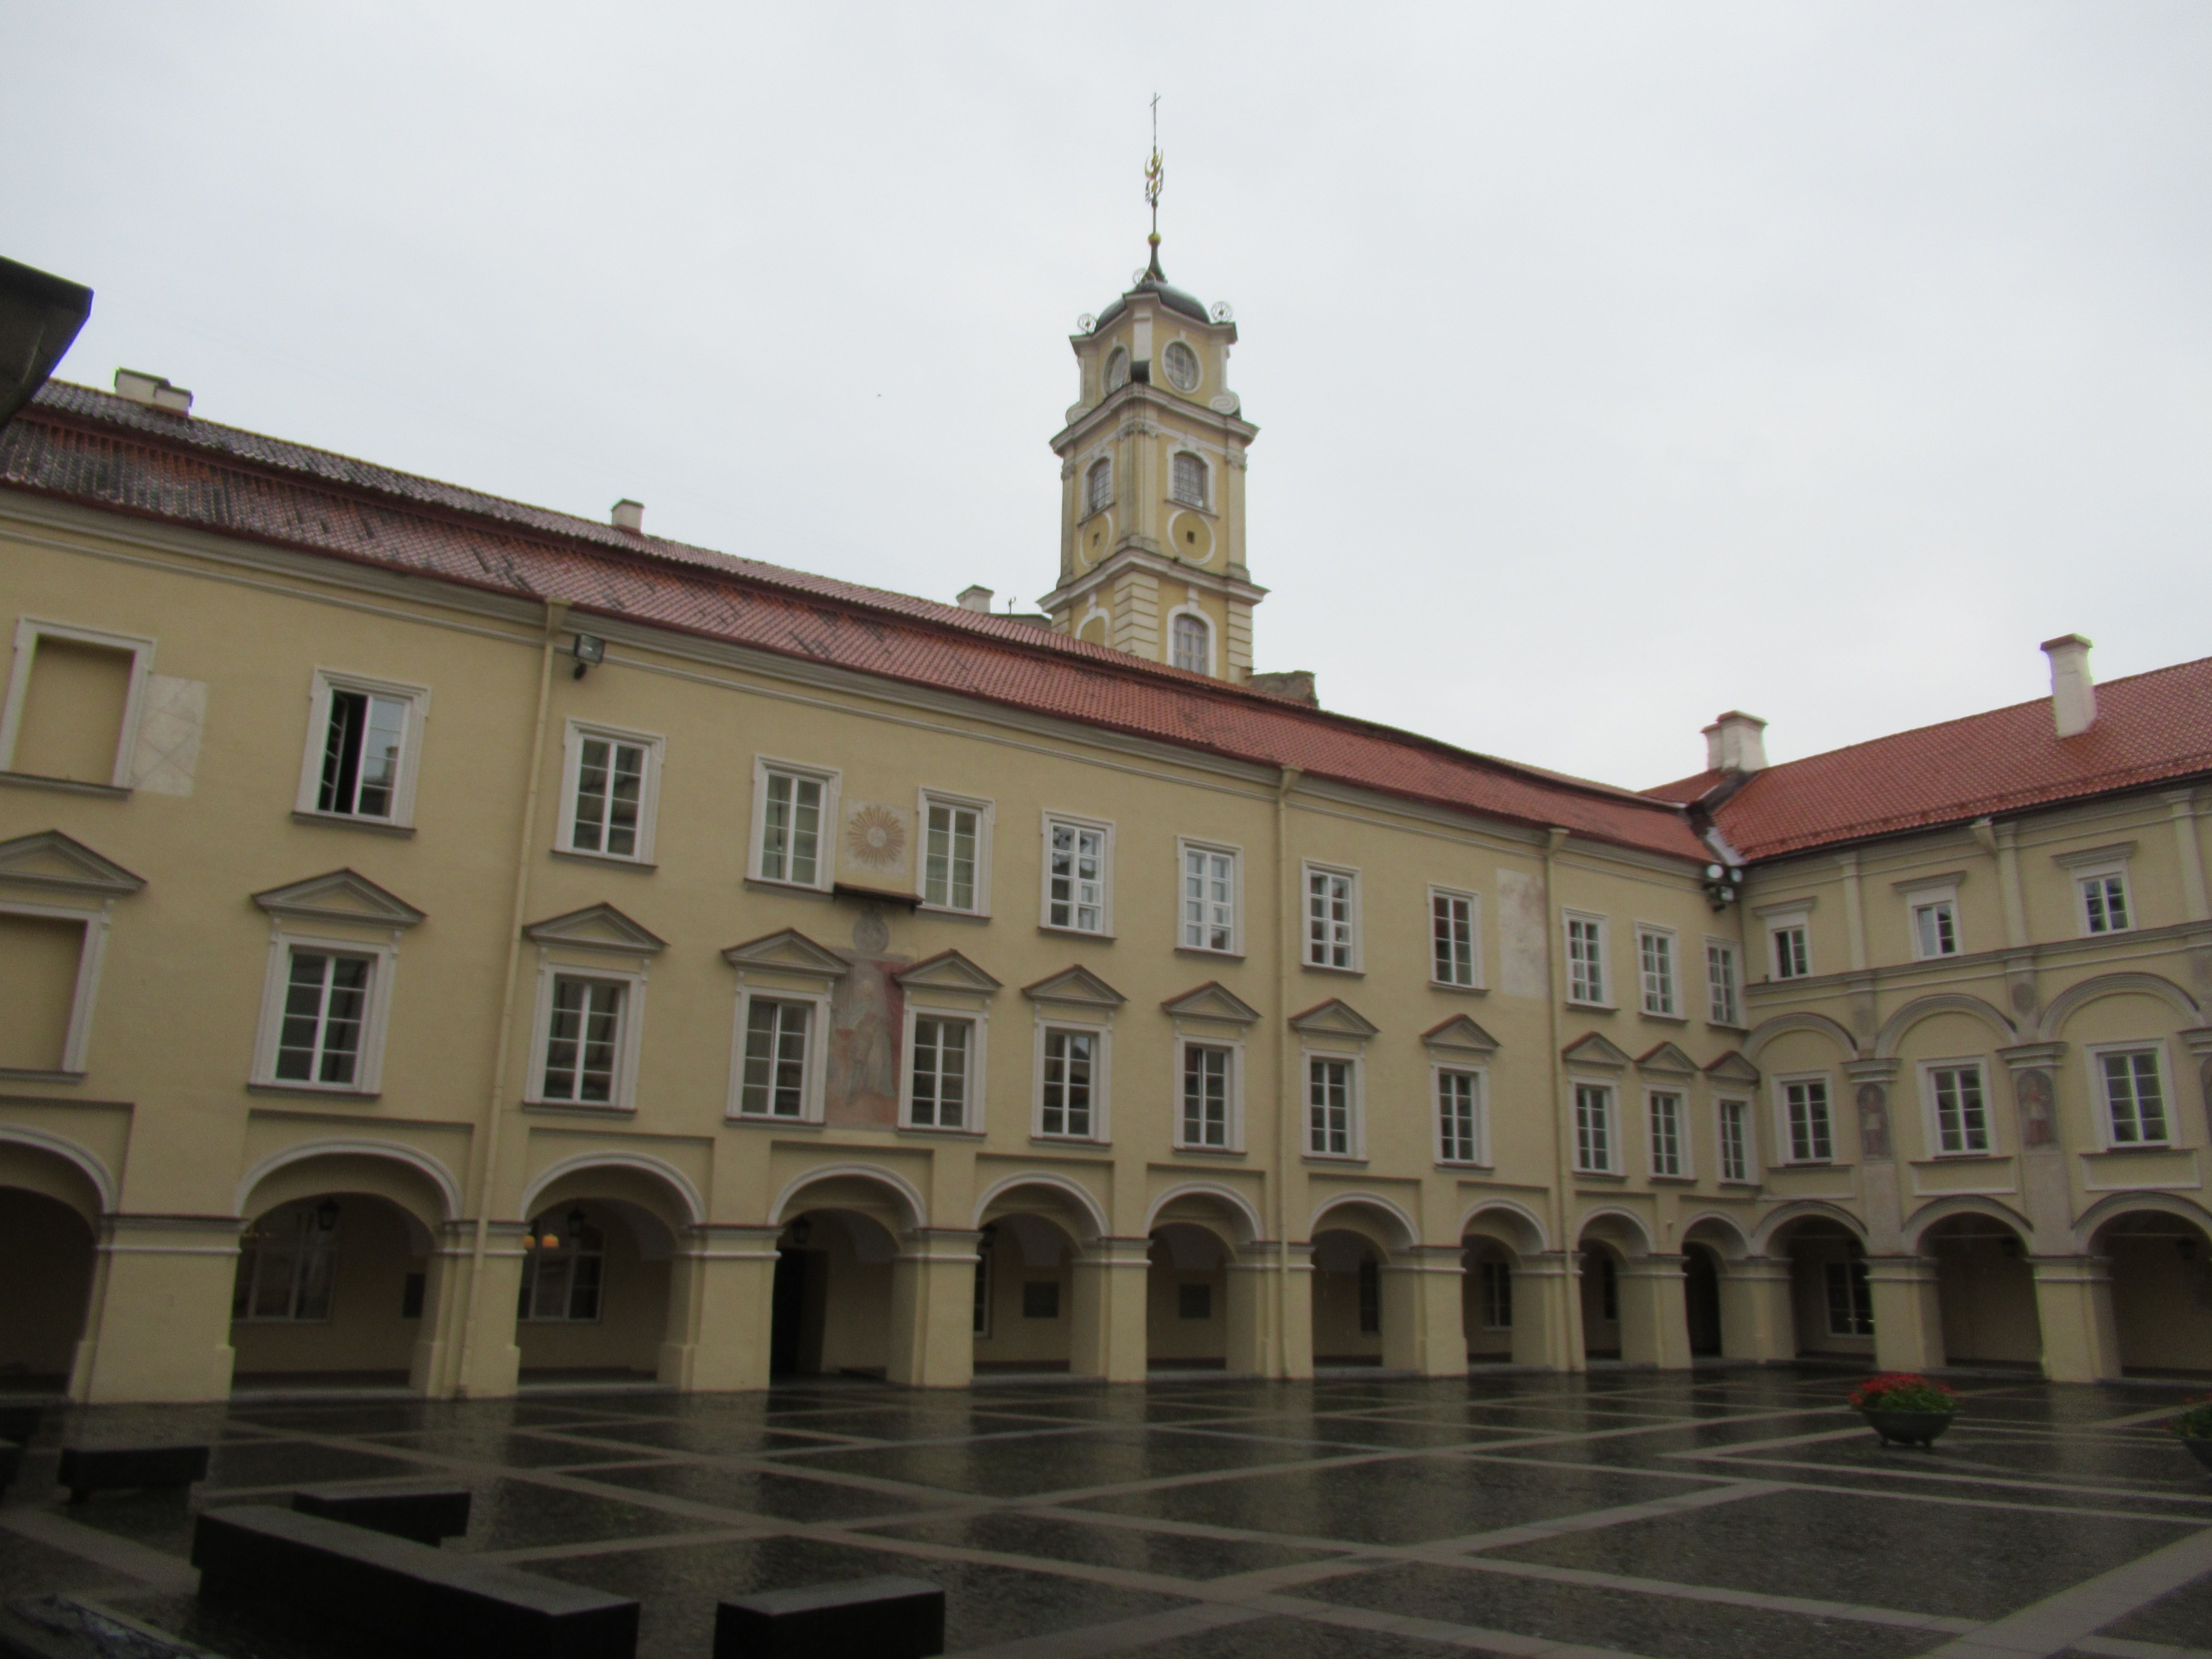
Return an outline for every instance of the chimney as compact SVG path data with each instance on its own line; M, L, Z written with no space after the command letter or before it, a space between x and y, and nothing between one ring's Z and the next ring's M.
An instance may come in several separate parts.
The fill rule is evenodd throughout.
M614 504L611 511L611 521L614 527L630 533L641 535L644 505L638 501L625 498Z
M2051 700L2057 736L2062 738L2076 735L2090 728L2096 717L2096 702L2087 658L2093 641L2075 633L2042 641L2040 647L2049 658L2051 682Z
M1702 730L1707 742L1707 769L1752 773L1765 769L1768 763L1763 748L1763 732L1767 722L1742 711L1729 711L1718 715L1715 722Z
M193 395L190 391L174 386L164 377L118 368L115 376L115 390L120 397L162 411L188 416Z
M980 585L973 585L963 591L957 597L957 604L962 609L974 612L987 614L990 612L994 595L994 590Z

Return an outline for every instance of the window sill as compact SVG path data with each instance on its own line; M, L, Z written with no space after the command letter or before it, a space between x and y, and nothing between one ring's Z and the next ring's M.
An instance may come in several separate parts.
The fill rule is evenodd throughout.
M981 1127L955 1127L902 1123L896 1126L896 1133L902 1136L918 1136L927 1138L948 1138L958 1139L976 1140L983 1138L987 1131Z
M1176 955L1241 963L1246 959L1245 953L1237 951L1220 951L1205 947L1178 945L1173 948Z
M1829 1170L1845 1166L1832 1159L1791 1159L1775 1167L1779 1171L1785 1171L1805 1170Z
M2136 1158L2148 1155L2179 1157L2188 1156L2193 1151L2189 1146L2168 1142L2130 1146L2107 1146L2081 1152L2080 1156L2094 1158ZM71 1074L55 1073L47 1075L60 1077ZM21 1074L0 1073L0 1076Z
M1487 996L1489 988L1480 984L1460 984L1432 979L1426 982L1431 990L1447 994L1481 997Z
M649 873L658 869L657 864L649 860L615 854L571 848L555 848L550 850L550 855L556 859L598 866L611 866Z
M1037 930L1042 933L1079 939L1103 943L1114 943L1115 936L1110 933L1040 922Z
M921 894L901 890L880 889L860 884L838 882L832 884L832 896L869 903L881 903L902 906L910 910L919 909L922 902Z
M1309 1166L1365 1168L1369 1161L1365 1157L1349 1154L1322 1153L1309 1152L1302 1155L1302 1162Z
M1029 1139L1032 1146L1052 1148L1065 1152L1089 1151L1104 1154L1110 1152L1111 1142L1080 1137L1056 1136L1033 1134Z
M130 787L0 770L0 785L93 796L114 799L129 799L133 793Z
M1216 1159L1242 1158L1247 1155L1244 1148L1214 1147L1178 1145L1170 1149L1175 1156L1192 1156Z
M246 1085L247 1093L256 1096L313 1099L329 1099L344 1102L374 1102L380 1099L380 1091L277 1082L253 1081Z
M1925 1158L1907 1160L1912 1167L1933 1167L1966 1164L1991 1164L2008 1161L2009 1154L1991 1151L1976 1151L1961 1152L1936 1152Z
M1569 1010L1587 1012L1608 1014L1620 1011L1617 1005L1583 1001L1571 998L1565 1000L1565 1005Z
M725 1112L724 1121L730 1126L789 1130L793 1129L819 1130L825 1127L822 1121L804 1117L787 1117L767 1115ZM866 1126L878 1128L882 1126Z
M1709 1018L1706 1023L1709 1030L1741 1036L1747 1034L1751 1028L1738 1023Z
M1163 498L1169 507L1194 510L1209 518L1218 519L1219 515L1216 508L1205 501L1190 500L1170 494ZM1193 393L1181 393L1177 395L1194 398L1194 389Z
M1717 1184L1723 1189L1737 1189L1747 1194L1756 1194L1761 1184L1759 1181L1748 1178L1740 1179L1722 1178Z
M1434 1166L1439 1169L1488 1175L1495 1173L1495 1164L1468 1161L1438 1159Z
M1649 1184L1684 1187L1693 1187L1698 1184L1698 1178L1693 1176L1680 1175L1662 1175L1654 1173L1646 1178Z
M1577 1170L1572 1172L1574 1179L1579 1182L1595 1181L1615 1184L1625 1184L1628 1179L1626 1174L1608 1170Z
M83 1073L54 1069L0 1067L0 1080L71 1085L81 1083L87 1074Z
M530 1112L597 1119L616 1118L622 1119L634 1118L636 1111L635 1105L599 1104L526 1099L519 1103L520 1109Z
M835 896L830 888L809 885L749 876L743 880L743 886L749 891L828 901Z
M290 815L292 821L298 823L337 828L401 838L412 838L416 833L415 826L341 814L295 809Z
M1656 1012L1647 1008L1640 1011L1642 1018L1648 1020L1682 1026L1686 1026L1691 1023L1688 1017Z
M1305 960L1299 964L1305 971L1352 977L1364 977L1364 969L1358 967L1341 967Z
M990 921L991 916L988 912L961 909L951 907L923 902L915 907L917 914L951 921L983 925Z

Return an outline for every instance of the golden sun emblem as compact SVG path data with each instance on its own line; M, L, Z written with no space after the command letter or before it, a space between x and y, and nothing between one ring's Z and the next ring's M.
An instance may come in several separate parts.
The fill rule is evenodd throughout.
M882 805L867 805L852 813L847 829L848 852L857 863L874 868L887 868L899 860L905 848L906 831L897 814Z

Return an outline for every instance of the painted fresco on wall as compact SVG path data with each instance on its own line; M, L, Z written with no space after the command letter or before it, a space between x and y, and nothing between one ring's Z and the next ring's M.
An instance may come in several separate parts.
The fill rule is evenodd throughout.
M852 963L852 969L836 981L832 997L824 1113L829 1124L894 1127L897 1121L899 1055L903 1024L903 989L893 976L912 964L910 957L886 958L841 951Z

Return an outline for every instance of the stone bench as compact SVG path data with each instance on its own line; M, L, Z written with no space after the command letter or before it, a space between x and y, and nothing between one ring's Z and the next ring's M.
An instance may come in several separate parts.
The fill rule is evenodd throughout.
M322 1622L357 1628L388 1638L396 1652L454 1659L635 1659L639 1611L637 1602L316 1516L262 1504L203 1511L197 1519L190 1561L201 1571L201 1595L248 1606L272 1601L310 1613Z
M940 1587L916 1578L887 1576L772 1592L719 1602L713 1651L714 1659L817 1659L818 1656L849 1656L860 1659L922 1659L944 1652L945 1594Z
M0 1495L3 1495L20 1471L25 1449L19 1443L9 1441L0 1441Z
M206 1478L210 1449L205 1445L171 1445L149 1447L65 1447L61 1451L56 1482L70 1489L71 1503L84 1503L94 1491L183 1487Z
M0 1441L9 1441L26 1445L35 1435L43 1417L43 1408L37 1406L0 1406Z
M419 1485L367 1487L348 1485L330 1485L295 1489L290 1507L295 1511L366 1528L434 1547L443 1538L464 1536L467 1531L471 1498L470 1489Z

